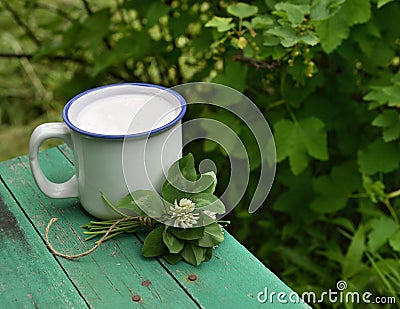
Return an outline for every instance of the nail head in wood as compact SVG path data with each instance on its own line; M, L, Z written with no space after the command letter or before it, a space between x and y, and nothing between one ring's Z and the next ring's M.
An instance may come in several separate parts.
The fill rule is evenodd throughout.
M191 275L188 275L188 280L191 281L196 281L197 279L197 275L193 274L189 274Z

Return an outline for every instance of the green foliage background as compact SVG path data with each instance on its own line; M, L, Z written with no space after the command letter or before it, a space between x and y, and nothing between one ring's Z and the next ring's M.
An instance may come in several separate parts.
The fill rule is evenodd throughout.
M20 1L0 0L1 51L0 56L0 159L28 152L26 147L31 130L39 123L60 120L61 110L67 100L81 91L98 85L125 81L146 82L171 86L193 81L209 81L228 85L244 93L257 104L273 129L277 150L278 163L276 180L264 207L254 215L248 215L246 204L250 200L259 167L256 145L245 143L251 159L252 181L239 209L232 214L231 232L273 271L298 292L309 291L321 292L334 289L338 280L346 280L349 291L370 291L375 295L399 297L400 285L400 200L399 145L400 129L400 31L398 25L400 2L391 0L296 0L292 1L256 0L248 4L231 1L195 1L191 0L151 1L118 0L112 1L67 0L59 1ZM189 144L186 150L215 161L221 170L226 165L225 152L213 143L201 141ZM214 118L229 125L245 140L251 140L248 130L226 113L213 111L206 107L188 113L188 118L199 116ZM216 190L223 190L224 177Z

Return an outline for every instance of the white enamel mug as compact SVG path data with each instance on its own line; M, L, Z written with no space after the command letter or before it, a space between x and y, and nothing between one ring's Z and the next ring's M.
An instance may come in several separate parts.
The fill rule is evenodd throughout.
M181 157L182 139L181 120L186 111L186 102L179 94L169 89L156 85L135 83L109 85L92 89L75 96L65 106L63 112L63 122L42 124L33 131L30 141L29 150L30 165L35 181L42 192L51 198L61 198L78 197L84 209L92 215L101 219L111 219L119 217L104 201L101 196L101 192L114 204L131 191L142 189L160 191L168 169L173 163ZM64 183L52 183L44 174L39 165L38 154L40 145L49 138L60 138L73 148L76 174Z

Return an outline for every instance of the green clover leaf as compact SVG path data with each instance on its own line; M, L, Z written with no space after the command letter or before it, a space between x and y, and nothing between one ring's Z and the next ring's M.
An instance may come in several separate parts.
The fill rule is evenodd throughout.
M186 243L183 249L180 254L185 261L192 265L197 266L202 262L205 260L205 256L206 248L203 248L190 243Z
M225 207L223 203L218 199L218 197L210 193L199 193L191 196L191 198L192 202L196 204L195 208L202 210L208 210L214 212L218 214L222 214L225 213Z
M169 264L174 265L181 261L182 259L181 255L179 254L167 253L162 256Z
M192 194L205 192L206 193L213 193L216 187L217 179L214 172L210 172L198 175L195 168L193 155L190 153L183 157L171 165L169 169L167 178L162 187L162 194L164 199L173 205L175 201L178 201L183 198L187 198L190 199Z
M204 236L204 231L205 227L204 226L200 226L200 227L186 229L171 227L169 229L172 234L176 237L182 240L194 240L199 239Z
M218 223L215 222L206 226L205 225L204 233L203 237L199 239L195 242L198 246L207 248L211 247L211 248L220 244L224 239L224 235L221 228Z
M167 253L168 253L168 249L166 245L164 244L163 239L164 228L163 226L159 226L151 231L147 236L145 239L144 244L142 248L142 252L143 256L148 257L153 257L163 255Z
M166 215L166 209L163 202L159 195L155 192L150 190L138 190L131 193L131 196L134 202L132 205L136 204L146 215L158 220L162 218Z
M174 236L169 230L167 226L166 226L163 232L163 241L169 250L169 252L173 254L178 253L183 249L184 245L184 241Z
M141 216L145 216L146 214L137 204L133 199L131 194L129 194L127 195L118 201L116 207L134 211L137 215Z

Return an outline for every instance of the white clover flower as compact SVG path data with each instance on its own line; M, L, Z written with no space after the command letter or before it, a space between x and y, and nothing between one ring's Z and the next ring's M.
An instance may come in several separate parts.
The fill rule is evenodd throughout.
M203 213L211 218L211 219L216 220L216 212L213 212L209 210L204 210Z
M193 227L193 225L198 223L199 215L198 213L193 213L195 207L195 203L188 199L182 198L178 203L175 199L174 206L170 206L171 219L175 219L173 226L179 228L188 228Z
M195 202L194 204L191 200L184 198L183 198L179 201L179 205L178 206L176 199L174 203L176 209L176 207L178 207L182 209L187 213L189 213L193 211L195 207Z

